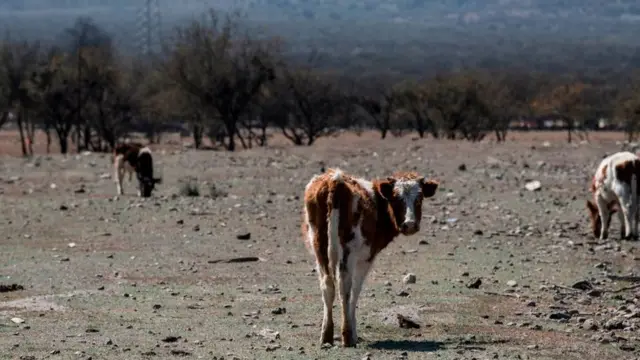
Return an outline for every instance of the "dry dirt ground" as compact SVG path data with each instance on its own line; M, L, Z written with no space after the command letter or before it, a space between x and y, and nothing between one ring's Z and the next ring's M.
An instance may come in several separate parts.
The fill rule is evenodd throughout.
M614 218L611 240L599 242L589 235L585 204L589 180L600 158L621 148L613 135L593 138L591 143L567 145L562 135L529 134L503 145L392 138L381 142L368 134L325 139L312 148L277 147L232 153L154 148L164 181L150 200L135 198L135 184L125 181L125 195L116 199L108 154L40 155L28 160L6 155L0 159L0 284L24 287L0 288L0 359L364 359L631 359L640 358L640 292L634 288L640 256L637 242L617 241L619 224ZM321 161L360 176L381 177L399 169L416 170L442 181L435 198L424 203L422 231L416 236L397 238L377 259L359 301L358 324L361 341L357 349L318 346L322 305L313 259L303 244L300 228L302 195L306 182L321 169ZM195 176L202 196L190 197L179 195L184 177ZM399 313L418 323L419 329L400 328L395 317ZM532 179L541 181L540 191L528 191L523 186ZM257 256L257 261L230 263L218 260ZM417 281L406 285L402 279L411 272ZM209 196L211 184L215 184L217 196ZM336 323L339 327L339 306L336 301Z

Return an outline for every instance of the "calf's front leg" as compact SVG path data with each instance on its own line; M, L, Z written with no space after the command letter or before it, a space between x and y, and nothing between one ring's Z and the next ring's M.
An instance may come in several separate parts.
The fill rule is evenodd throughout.
M596 202L598 209L600 217L601 223L600 240L605 240L608 236L608 228L610 224L610 213L608 208L608 204L601 196L596 196Z

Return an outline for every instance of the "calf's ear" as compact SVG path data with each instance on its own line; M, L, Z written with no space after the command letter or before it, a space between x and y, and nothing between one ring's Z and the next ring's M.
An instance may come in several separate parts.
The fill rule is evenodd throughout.
M439 182L435 180L431 179L427 180L423 180L422 183L422 188L423 196L424 198L428 198L434 196L437 189L439 185Z
M393 191L396 179L392 178L387 178L387 179L379 183L380 194L381 194L384 199L389 200L393 197Z

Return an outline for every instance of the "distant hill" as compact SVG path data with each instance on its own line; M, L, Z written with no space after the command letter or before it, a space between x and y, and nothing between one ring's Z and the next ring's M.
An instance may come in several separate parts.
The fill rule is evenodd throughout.
M542 69L548 57L559 57L555 62L571 62L564 53L570 50L574 56L585 53L585 66L599 66L604 62L613 61L610 67L640 65L640 57L635 50L640 44L640 2L626 0L402 0L159 0L165 34L169 33L175 25L201 15L205 9L212 7L222 10L242 9L249 24L262 34L282 35L291 46L292 54L301 54L314 49L329 56L338 65L348 60L366 68L371 61L387 66L400 57L412 68L418 69L426 64L434 68L471 66L469 62L499 66L533 58ZM15 36L54 41L58 33L80 15L91 16L97 24L113 34L117 44L125 51L136 52L137 46L138 13L143 0L5 0L0 3L0 24Z

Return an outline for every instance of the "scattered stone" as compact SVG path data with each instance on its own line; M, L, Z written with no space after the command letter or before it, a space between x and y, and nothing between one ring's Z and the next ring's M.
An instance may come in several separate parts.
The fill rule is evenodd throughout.
M21 285L17 284L13 283L15 284L6 285L4 284L0 284L0 293L11 292L15 291L24 290L24 287Z
M466 164L463 163L459 165L458 168L459 171L466 171L467 169Z
M600 297L602 295L602 291L598 289L593 289L586 294L593 297Z
M408 273L403 279L403 283L406 284L415 284L416 282L416 275L412 273Z
M171 343L176 342L180 339L181 339L181 336L168 336L162 339L163 342Z
M587 330L594 331L598 330L599 327L597 323L592 319L587 319L582 323L582 327Z
M525 188L529 191L538 191L541 189L541 185L540 181L534 180L536 181L531 181L525 184Z
M401 314L397 314L398 325L400 328L411 329L419 329L420 325L408 318Z
M593 288L592 284L590 282L583 280L575 283L571 286L572 288L585 291L590 290L594 289Z
M624 329L624 325L623 320L624 319L617 317L610 319L604 323L603 328L607 330L611 330Z
M514 280L510 280L506 282L507 286L512 287L516 287L518 285L516 281Z
M552 320L567 320L571 318L571 314L564 312L555 312L548 315L548 318Z
M24 319L17 317L13 317L15 318L11 318L11 321L16 324L21 324L25 322L25 320Z
M264 328L258 332L257 335L270 340L276 340L280 339L280 333L276 331L266 328Z
M286 313L286 309L287 308L280 307L273 309L271 312L272 314L277 315L285 314Z
M180 356L190 356L191 354L192 353L184 350L177 349L173 349L169 352L173 355Z
M60 205L59 210L64 211L68 210L69 209L68 206L67 206L63 204L64 205Z
M265 347L265 351L269 352L277 350L277 349L281 348L281 345L279 344L270 344Z
M246 233L236 235L236 238L239 240L250 240L251 236L251 233L248 232Z
M477 289L481 286L482 282L480 278L475 278L466 284L467 289L468 288L473 289Z
M618 347L622 350L625 351L635 351L636 347L634 345L630 344L622 344Z
M409 296L409 293L407 291L403 290L399 291L396 295L401 297L405 297Z

